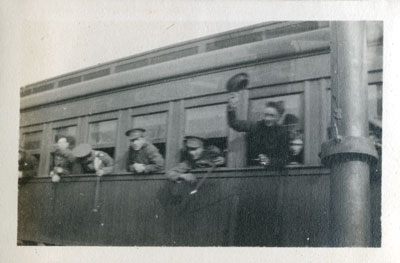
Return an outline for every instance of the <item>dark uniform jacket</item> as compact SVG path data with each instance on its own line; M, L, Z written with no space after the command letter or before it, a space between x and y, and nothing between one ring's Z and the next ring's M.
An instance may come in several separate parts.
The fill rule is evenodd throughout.
M18 170L22 172L22 177L24 178L32 177L37 175L38 161L33 155L27 153L23 153L23 154L22 158L18 161Z
M75 158L72 153L72 151L68 149L64 150L61 150L57 148L53 154L53 165L52 169L54 173L58 172L54 169L57 167L62 168L62 175L69 175L72 171L75 160Z
M270 160L268 167L273 167L277 168L282 167L287 164L289 144L288 135L285 128L279 125L269 127L265 125L263 120L257 121L237 120L235 109L228 108L228 123L230 127L240 132L248 132L248 154L250 159L257 159L259 154L265 154Z
M199 159L193 160L187 152L183 150L181 157L181 162L175 167L168 171L167 176L172 179L179 177L180 174L188 173L190 170L198 168L204 168L211 167L212 165L218 157L222 157L221 151L215 146L211 145L211 146L205 148Z
M130 148L129 150L127 168L131 172L135 172L134 167L133 169L133 164L136 163L144 164L145 168L144 173L153 173L161 171L164 167L164 160L158 150L153 144L146 142L140 150L136 151Z
M83 171L86 173L95 173L96 171L94 165L95 158L101 159L102 163L100 168L106 172L103 174L110 174L113 170L114 162L112 158L106 153L102 151L98 151L94 150L94 155L87 160L86 162L82 163L81 163Z

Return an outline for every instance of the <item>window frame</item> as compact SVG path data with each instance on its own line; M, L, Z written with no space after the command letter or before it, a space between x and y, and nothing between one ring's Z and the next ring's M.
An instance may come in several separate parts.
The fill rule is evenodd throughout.
M117 147L119 138L118 137L119 131L118 133L120 118L119 120L119 115L118 111L112 111L114 112L109 112L93 115L89 115L87 119L87 128L85 138L86 136L86 142L90 144L94 150L100 150L104 148L113 148L114 156L111 157L115 160L117 153ZM90 143L90 125L94 123L104 122L107 121L115 121L116 123L116 129L114 135L114 142L112 143L106 143L94 144Z

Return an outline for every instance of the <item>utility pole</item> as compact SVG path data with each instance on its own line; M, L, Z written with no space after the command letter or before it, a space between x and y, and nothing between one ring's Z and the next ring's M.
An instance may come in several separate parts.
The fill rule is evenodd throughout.
M378 157L373 143L368 137L368 94L366 56L367 49L366 36L366 27L365 22L331 22L331 29L331 112L331 126L333 137L322 145L321 156L323 163L331 168L330 187L330 246L353 246L364 247L370 245L371 226L370 219L370 175L369 166Z

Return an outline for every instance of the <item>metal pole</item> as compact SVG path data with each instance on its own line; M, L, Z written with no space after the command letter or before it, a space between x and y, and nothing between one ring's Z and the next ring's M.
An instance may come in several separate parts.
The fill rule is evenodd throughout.
M323 163L331 167L330 192L330 245L335 246L369 246L371 230L370 222L369 171L370 162L376 158L376 151L372 143L368 138L367 70L365 61L366 51L366 27L364 22L332 22L331 27L331 65L332 113L331 126L334 138L322 145L321 155Z

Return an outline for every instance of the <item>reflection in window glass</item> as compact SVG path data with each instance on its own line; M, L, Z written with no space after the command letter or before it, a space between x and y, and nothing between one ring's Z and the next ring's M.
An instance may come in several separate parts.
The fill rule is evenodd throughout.
M110 120L108 121L104 121L92 123L90 123L89 128L89 143L93 145L102 144L115 143L116 132L117 128L117 121L115 120Z
M223 152L226 158L228 128L226 112L226 104L220 104L218 105L206 106L188 109L186 111L185 135L193 135L202 137L207 139L207 144L216 146Z
M206 106L188 109L187 108L186 112L185 135L193 135L200 136L206 138L212 138L227 137L228 129L226 113L226 104L220 104L218 105Z
M154 113L156 114L151 114L140 116L134 116L132 119L132 127L138 128L142 128L146 129L146 135L148 139L154 143L164 142L166 141L167 133L166 131L167 127L167 113Z
M25 150L39 150L41 146L41 138L42 132L41 131L37 132L25 133L23 137L24 142L23 145Z
M68 127L63 127L54 129L53 133L54 143L55 141L56 135L60 135L71 136L75 138L76 139L77 126L66 126Z

